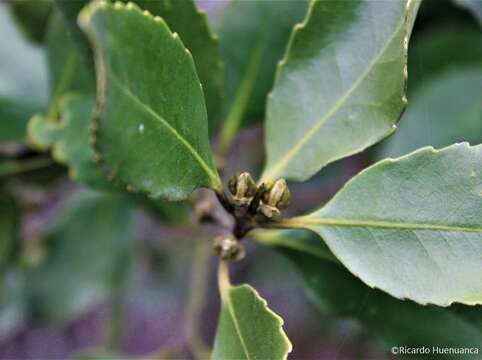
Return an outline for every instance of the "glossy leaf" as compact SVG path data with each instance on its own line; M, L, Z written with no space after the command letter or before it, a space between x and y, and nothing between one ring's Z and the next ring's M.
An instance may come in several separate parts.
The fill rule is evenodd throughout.
M33 306L32 311L37 320L44 322L63 321L74 318L87 309L103 300L122 279L127 272L134 236L133 209L126 200L117 196L108 196L82 192L60 211L56 220L45 239L45 261L26 270L26 274L29 302Z
M327 205L312 214L285 221L287 226L302 227L309 229L320 235L340 261L353 273L370 286L379 288L398 298L407 298L423 304L429 303L444 306L457 302L473 305L482 303L482 279L479 275L482 270L481 252L482 242L482 145L471 147L466 143L438 150L424 148L401 158L384 160L363 171L349 182Z
M45 58L42 50L28 42L17 29L5 3L0 3L0 30L2 42L0 50L0 142L15 142L22 141L25 135L26 125L30 117L36 112L46 107L48 87Z
M230 123L223 131L232 133L236 131L243 121L263 119L265 113L266 97L273 85L276 64L281 58L286 48L289 36L294 25L302 19L306 12L308 2L303 0L273 1L253 0L248 1L238 0L232 0L219 15L219 19L216 29L220 38L221 52L225 65L225 93L224 114L230 117L226 121Z
M149 192L153 196L176 200L184 199L197 187L203 186L221 189L221 184L213 160L208 138L207 115L202 91L192 58L177 35L173 35L162 19L143 12L135 5L118 3L112 5L105 2L100 2L91 5L82 12L80 20L95 49L98 80L98 95L101 106L99 119L96 123L96 147L109 174L138 190Z
M482 44L479 31L459 28L449 30L442 29L423 35L417 41L410 52L409 73L409 93L411 100L396 134L383 142L379 153L380 157L395 156L403 155L420 147L430 145L437 147L444 147L456 142L466 141L477 144L482 138L482 108L480 104L480 89L482 89Z
M348 6L342 1L313 1L304 23L296 26L287 51L279 66L273 91L268 100L266 130L267 163L261 181L268 181L283 177L300 181L308 179L328 163L361 151L392 133L406 104L405 90L406 76L406 58L408 38L419 3L418 1L384 1L356 0Z
M138 4L141 8L149 11L152 15L161 17L167 24L172 32L178 33L183 43L193 56L199 78L203 87L209 119L210 129L214 126L217 120L224 80L224 71L223 64L220 57L219 42L217 36L213 34L209 26L206 14L198 10L194 0L178 0L174 1L168 0L153 1L149 0L135 0L134 3Z
M282 328L283 320L267 307L266 301L250 286L245 284L238 286L233 286L220 279L221 296L222 300L221 312L213 348L212 359L274 359L286 359L292 347Z
M356 319L389 350L394 346L403 346L416 347L420 346L459 347L482 347L482 313L480 308L463 305L453 305L448 308L433 306L422 306L407 300L403 301L392 297L381 291L369 288L342 266L315 234L309 232L293 231L271 232L260 233L257 239L266 244L277 248L293 262L303 278L309 297L321 312ZM471 358L470 354L466 356L460 358Z

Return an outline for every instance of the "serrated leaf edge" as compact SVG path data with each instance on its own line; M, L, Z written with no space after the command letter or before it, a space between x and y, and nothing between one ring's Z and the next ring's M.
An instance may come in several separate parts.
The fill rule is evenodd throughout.
M96 41L89 31L89 20L93 13L99 9L106 9L110 7L114 10L123 10L132 11L136 10L147 19L155 23L162 24L172 35L172 39L183 47L193 66L196 72L196 66L192 54L184 45L177 32L172 32L166 23L161 17L152 15L148 10L143 10L133 3L129 1L127 4L117 1L112 4L104 0L91 3L82 9L79 15L78 20L79 26L86 34L95 51L94 52L97 76L97 103L92 122L90 141L94 150L96 163L104 169L108 179L114 186L124 188L126 191L136 193L145 193L149 198L156 199L160 197L151 191L137 189L135 186L119 179L115 175L107 166L103 160L101 152L97 145L97 137L98 125L100 121L100 110L105 101L107 86L107 78L105 62L101 53L101 51L97 50L98 46ZM183 143L189 144L190 150L198 162L201 161L200 165L212 182L213 189L216 191L222 191L222 183L218 173L212 171L202 158L191 148L189 143L173 129L178 137L184 139ZM148 108L154 114L156 114L156 120L159 116L155 112L135 97L143 106ZM179 200L176 198L164 197L168 200ZM199 83L202 93L204 94L201 83ZM167 124L169 129L173 128Z

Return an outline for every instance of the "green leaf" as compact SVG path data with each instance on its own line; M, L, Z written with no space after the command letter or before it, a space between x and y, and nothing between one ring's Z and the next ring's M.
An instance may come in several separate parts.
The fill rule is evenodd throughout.
M95 84L93 80L90 76L84 62L83 63L78 50L70 36L64 20L58 11L54 11L50 20L47 35L47 55L50 85L51 101L49 113L49 117L55 117L59 101L64 94L70 91L75 91L89 94L95 92Z
M470 307L463 305L453 305L448 308L433 306L422 306L410 301L398 300L376 289L371 289L350 273L335 258L314 233L297 231L270 231L257 234L256 239L266 244L277 248L293 262L303 278L309 297L322 312L356 319L373 335L381 342L387 351L394 346L403 346L416 347L420 346L459 347L482 347L482 313L478 307ZM470 356L461 356L461 358L470 358Z
M25 270L26 282L31 310L36 319L43 322L60 322L74 318L90 307L105 299L123 280L129 267L134 237L133 209L125 198L83 192L79 194L61 209L45 240L46 258L44 262Z
M345 2L333 1L313 1L304 23L295 27L288 49L279 66L273 91L268 98L266 132L267 162L261 181L269 181L282 177L300 181L308 179L328 163L361 151L392 133L405 106L406 58L408 38L420 1L384 1L356 0L347 7Z
M199 78L203 87L209 119L210 130L216 124L218 115L224 80L224 72L223 64L220 57L219 42L217 37L211 30L208 23L206 14L198 10L194 0L162 0L158 1L144 0L136 0L132 2L137 4L142 8L147 10L155 16L160 16L167 24L172 32L178 33L183 43L193 56Z
M249 285L232 286L227 279L220 278L220 287L222 302L221 312L213 348L212 359L273 359L285 359L292 348L291 343L282 329L283 321L280 317L267 307L266 301Z
M409 73L409 93L411 100L407 110L403 117L396 135L384 142L381 148L380 157L393 156L400 156L423 146L430 145L437 147L444 147L456 142L466 141L477 143L482 139L482 108L480 104L480 90L482 86L482 45L480 41L480 32L461 28L455 28L450 30L442 29L429 33L418 39L410 53Z
M99 87L98 95L101 106L99 119L96 123L96 145L109 174L138 190L149 192L154 197L164 197L171 200L185 199L196 187L204 186L220 190L222 185L213 160L208 137L207 116L203 95L192 57L176 34L172 34L162 19L143 12L135 5L118 3L112 5L105 2L100 2L88 6L80 16L81 24L94 45Z
M85 35L81 30L78 24L78 16L80 12L86 5L90 3L90 0L54 0L56 7L62 14L68 28L68 32L75 44L89 73L92 81L95 77L94 72L93 52Z
M450 145L455 142L467 141L473 143L479 142L482 138L482 110L480 98L480 89L482 89L482 68L462 68L443 75L425 84L417 91L413 92L413 98L402 120L396 135L390 138L382 148L381 157L393 156L400 156L423 146L431 145L438 148Z
M26 36L32 41L39 43L42 43L44 39L48 21L52 8L52 2L48 1L28 0L11 0L9 3L14 17L18 25Z
M2 36L3 43L0 49L0 142L13 142L22 141L25 135L26 125L30 117L36 112L46 107L48 90L48 85L44 55L41 49L29 43L16 28L14 21L5 3L0 3L0 32Z
M35 116L29 125L29 140L31 144L41 149L52 147L52 155L57 162L67 165L69 168L69 173L72 179L90 187L94 189L103 190L112 190L113 186L109 182L99 166L95 160L95 154L90 142L90 124L93 114L95 104L93 99L88 96L76 95L71 94L63 97L60 103L60 119L57 123L41 116Z
M471 27L452 25L449 31L446 27L438 27L423 33L410 44L408 69L410 74L408 83L409 91L409 95L418 88L423 86L425 82L428 82L446 73L461 67L472 67L481 66L482 58L482 45L479 40L480 38L480 31Z
M222 138L229 142L244 120L258 120L264 118L266 97L273 84L276 64L281 58L286 47L291 30L296 23L302 20L307 8L307 1L295 0L279 1L275 2L259 0L250 1L232 0L220 15L220 19L216 29L220 38L221 52L225 65L225 93L224 114L228 116L223 131Z
M457 302L473 305L482 303L482 279L479 275L482 270L481 252L482 244L482 145L471 147L466 142L438 150L425 148L398 159L389 159L382 161L363 171L349 182L327 205L312 214L285 221L285 226L308 228L320 235L340 261L353 273L370 286L379 288L398 298L407 298L423 304L429 303L444 306Z

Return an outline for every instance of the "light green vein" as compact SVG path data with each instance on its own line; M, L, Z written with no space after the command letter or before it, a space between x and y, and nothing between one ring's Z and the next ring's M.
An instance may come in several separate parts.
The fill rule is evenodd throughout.
M469 226L465 227L461 226L436 224L416 223L393 222L389 221L367 220L346 219L326 218L315 218L308 216L302 217L287 219L281 222L282 227L306 228L310 228L314 226L352 227L386 228L391 229L420 230L446 231L453 232L482 232L482 228Z
M225 298L226 304L228 307L228 312L230 313L236 332L237 333L244 352L245 354L247 359L250 360L251 358L247 347L244 341L243 337L238 320L237 319L235 310L231 300L231 295L232 294L228 293L227 297ZM231 291L231 289L230 288L229 292Z

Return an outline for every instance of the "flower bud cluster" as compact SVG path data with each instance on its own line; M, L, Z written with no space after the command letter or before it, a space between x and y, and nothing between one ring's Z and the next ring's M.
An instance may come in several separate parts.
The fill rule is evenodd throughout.
M286 182L284 179L279 179L271 183L262 185L258 187L249 173L246 172L236 176L231 177L228 183L228 187L233 197L233 202L235 207L244 209L251 208L252 212L261 214L270 219L274 219L280 216L280 211L288 207L290 203L291 195ZM235 209L235 213L245 213L241 211Z

